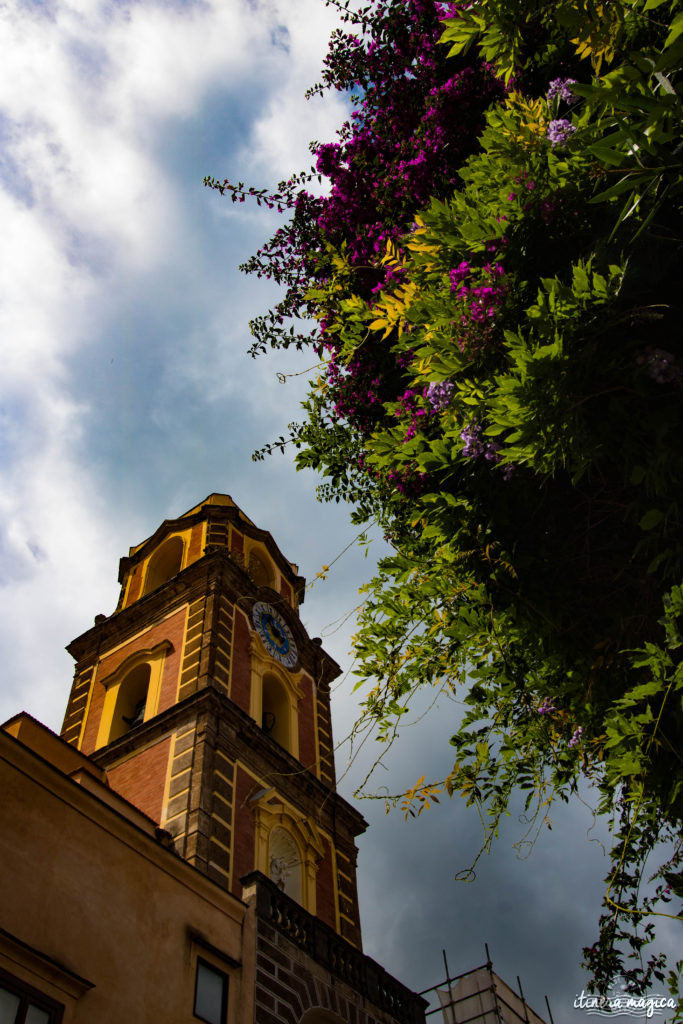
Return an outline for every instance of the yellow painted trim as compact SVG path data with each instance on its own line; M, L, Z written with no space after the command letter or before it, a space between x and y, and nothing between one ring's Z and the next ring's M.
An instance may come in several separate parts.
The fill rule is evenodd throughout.
M235 821L237 798L237 763L235 761L233 770L234 774L232 786L232 799L230 807L230 824L231 834L234 847L235 843ZM235 857L234 850L229 863L230 867L229 876L229 888L232 892L233 887L234 867Z
M187 816L187 808L169 817L165 817L163 820L163 827L164 827L171 822L182 816ZM177 838L176 839L180 837L180 835L186 835L186 831L184 831L173 838ZM181 793L176 795L182 795Z
M218 822L222 825L227 829L230 830L231 826L229 822L225 819L221 817L221 815L213 811L211 815L212 820L214 820Z
M194 723L190 725L183 731L178 730L176 734L177 738L180 739L196 731L196 724Z
M275 796L277 802L273 803L270 791L251 804L255 819L256 848L255 853L255 867L270 878L269 852L271 831L278 827L289 833L299 851L302 870L301 884L302 906L312 914L316 914L316 877L319 863L324 855L324 847L321 834L314 822L291 806L276 791Z
M250 715L259 726L262 721L262 701L263 679L266 673L274 675L283 685L289 706L289 721L290 753L299 760L299 703L305 695L300 683L303 673L302 669L297 673L288 672L273 658L269 655L256 631L251 629L251 675L250 698Z
M171 735L171 742L169 750L162 802L162 812L159 820L164 823L166 819L166 812L168 807L170 786L172 775L172 771L175 754L175 746L176 732Z
M99 681L106 691L95 747L96 750L109 743L118 699L121 686L129 672L142 664L150 664L150 674L143 722L157 714L163 669L167 652L173 648L169 641L165 640L151 648L136 651L126 658L116 670Z
M169 738L169 734L166 734L161 737L157 736L145 743L141 743L136 746L136 753L141 753L150 749ZM115 768L122 764L126 763L130 758L130 754L124 754L118 759L108 764L108 770L111 768Z
M202 526L200 548L200 553L199 558L204 557L206 550L206 546L208 531L208 522L205 518L201 524ZM229 538L229 530L228 532L228 540Z
M87 699L81 722L80 731L77 742L77 749L81 750L89 714L92 697L94 691L97 662L92 667L90 678L90 682L87 694Z
M333 879L334 907L335 909L335 929L339 934L341 933L340 914L340 895L338 883L338 870L337 853L335 845L331 837L327 837L330 845Z
M317 692L318 688L314 678L311 679L312 691L312 697L314 717L314 736L315 764L316 774L319 779L322 779L320 748L320 738L319 733L320 727L318 709L318 696Z
M179 703L181 680L183 672L183 666L185 658L185 653L187 641L188 626L189 618L190 604L189 602L184 606L185 612L185 620L183 628L181 648L180 652L178 673L174 703Z
M230 878L229 872L226 871L225 868L220 865L214 860L209 860L211 861L207 862L228 879ZM216 842L216 840L214 839L211 841Z
M189 529L173 531L166 536L143 561L141 570L142 576L142 580L139 599L146 596L145 590L149 568L151 562L159 551L171 540L176 537L180 537L182 544L182 553L178 573L186 567L190 541L191 539L191 528L187 528Z
M243 534L244 541L244 555L245 569L248 573L251 555L254 554L268 567L273 580L271 588L279 594L280 590L280 582L281 574L279 569L264 544ZM286 604L291 605L290 600Z
M225 851L230 855L232 851L230 848L216 838L215 835L211 835L210 840L211 843L215 844ZM223 872L227 874L227 872Z
M129 601L129 595L132 576L133 574L130 568L126 574L125 580L123 597L121 605L122 608L127 608Z
M186 602L185 604L175 608L161 618L146 626L136 633L122 641L118 644L106 650L98 659L95 667L97 667L106 659L118 651L132 644L135 640L149 632L153 628L155 629L164 622L171 618L175 617L182 608L188 608L189 606Z

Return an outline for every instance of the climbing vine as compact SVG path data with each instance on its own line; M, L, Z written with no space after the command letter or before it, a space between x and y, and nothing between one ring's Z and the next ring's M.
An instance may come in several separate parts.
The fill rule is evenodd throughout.
M254 354L289 345L312 348L318 360L301 422L271 447L297 446L297 463L322 473L321 498L349 501L354 522L378 521L394 549L367 586L355 644L364 716L387 742L417 689L438 686L458 694L469 710L452 738L454 765L444 779L419 782L396 802L416 814L440 793L460 794L484 814L489 844L515 790L526 792L526 809L543 828L553 799L569 800L584 777L595 787L614 840L598 939L583 955L598 991L619 975L638 993L667 974L663 955L648 952L658 915L680 916L683 722L683 535L680 522L683 481L683 338L680 332L683 13L677 0L560 0L554 5L517 0L437 3L432 0L377 0L359 8L340 2L341 27L333 36L316 94L332 88L348 93L352 112L333 143L312 143L315 166L268 192L207 178L207 184L241 202L250 197L289 214L289 219L242 269L282 284L281 301L252 324ZM327 179L325 196L308 191L313 178Z

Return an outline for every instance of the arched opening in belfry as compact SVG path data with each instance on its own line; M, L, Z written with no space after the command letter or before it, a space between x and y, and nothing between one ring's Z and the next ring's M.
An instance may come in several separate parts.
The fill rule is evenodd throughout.
M141 663L130 670L124 677L119 686L108 741L111 742L123 735L144 721L151 673L150 663Z
M259 587L274 587L274 573L267 559L253 550L249 556L249 561L248 566L250 575L255 584Z
M180 570L182 565L183 549L182 537L175 536L167 539L150 558L147 569L143 593L145 595L151 592L175 576Z
M271 880L287 895L298 902L302 903L302 863L300 850L295 840L287 830L278 826L271 830L269 838L269 872Z
M284 684L274 675L269 673L263 677L262 690L262 729L281 746L291 752L290 703Z

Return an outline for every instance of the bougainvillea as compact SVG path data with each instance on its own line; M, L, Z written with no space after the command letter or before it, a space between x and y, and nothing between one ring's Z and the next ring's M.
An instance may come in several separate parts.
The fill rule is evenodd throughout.
M243 269L284 285L282 301L252 324L255 352L292 344L312 347L322 361L304 406L305 420L268 449L295 443L299 464L322 471L321 497L350 500L355 521L377 520L395 548L367 589L355 646L365 698L364 712L387 741L416 688L430 684L461 692L469 710L454 737L455 764L444 779L417 785L394 801L418 813L438 789L460 794L489 813L488 847L514 788L527 792L527 812L541 829L553 797L569 798L583 776L592 782L612 826L614 846L598 940L584 955L595 986L603 991L618 974L636 991L665 976L663 956L642 957L658 915L677 916L670 904L681 897L683 633L683 493L683 342L680 331L681 103L678 78L683 51L683 17L677 0L558 0L557 4L511 0L440 4L430 0L377 0L354 12L340 3L343 27L333 37L318 91L347 90L353 109L336 142L311 144L316 167L268 192L207 180L237 202L249 197L290 213L290 219ZM314 175L328 178L328 194L314 197L306 188Z

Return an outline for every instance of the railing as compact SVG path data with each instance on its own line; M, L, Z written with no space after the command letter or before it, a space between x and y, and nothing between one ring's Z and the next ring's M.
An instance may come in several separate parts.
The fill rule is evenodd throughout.
M389 1014L402 1024L424 1024L424 1013L427 1001L404 986L390 975L378 964L338 935L334 930L306 911L277 887L273 882L260 872L253 872L241 880L245 889L256 887L256 912L259 919L274 927L277 931L304 951L321 966L372 1002L376 1006Z

